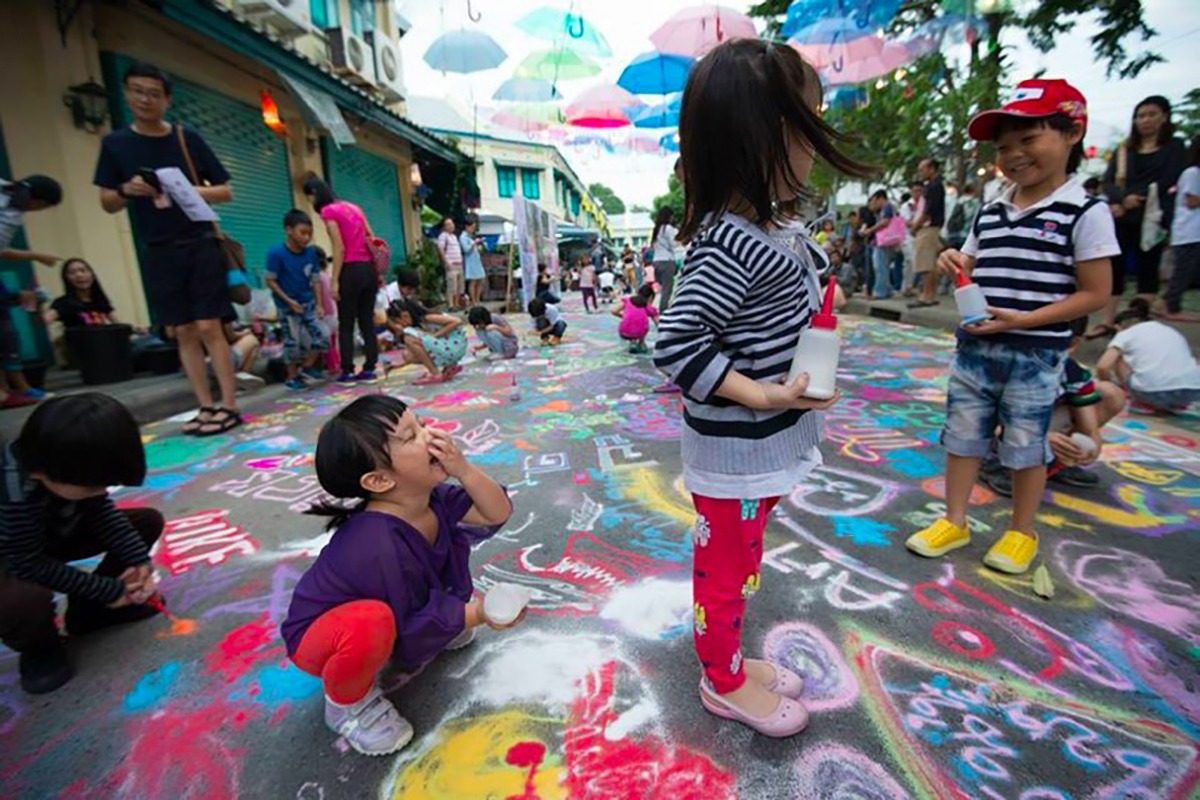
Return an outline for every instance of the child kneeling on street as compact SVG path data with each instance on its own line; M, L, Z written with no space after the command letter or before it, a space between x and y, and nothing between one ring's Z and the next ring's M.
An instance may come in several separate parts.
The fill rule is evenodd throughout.
M376 675L392 660L404 671L415 672L444 650L466 647L481 624L498 630L518 624L522 617L507 626L493 625L485 616L481 601L474 599L469 557L473 545L494 535L509 518L513 509L505 489L467 461L446 432L425 426L403 402L385 395L370 395L353 402L322 427L317 446L315 468L322 487L336 499L357 501L351 506L322 506L309 512L332 516L333 537L297 584L281 631L291 660L302 670L324 680L326 724L361 754L380 755L395 752L410 742L414 730L379 689Z
M74 673L56 628L54 593L67 594L66 632L77 637L109 626L148 618L158 611L144 604L155 592L149 551L165 527L162 515L153 509L117 509L107 492L107 485L141 486L146 475L146 459L137 423L122 405L105 394L87 392L47 400L28 418L17 440L0 452L0 641L20 654L19 670L22 688L31 695L52 692L70 680ZM105 553L98 567L90 574L67 563Z
M561 315L556 306L538 298L531 300L527 308L528 312L533 319L533 326L544 344L556 345L560 343L567 327L567 323L561 319Z
M493 313L483 306L475 306L468 311L468 321L474 328L481 341L473 347L474 352L488 351L484 358L498 357L505 359L514 359L519 351L519 338L505 318L500 313Z
M1028 570L1039 552L1034 520L1043 495L1051 453L1047 440L1071 333L1068 322L1104 307L1111 290L1110 259L1120 254L1111 213L1104 201L1089 197L1074 174L1082 159L1087 122L1086 101L1080 92L1063 80L1031 80L1020 83L1012 100L1001 109L981 113L972 120L967 131L974 140L995 142L1001 167L1014 186L979 211L962 251L951 249L940 254L937 267L945 274L965 271L986 294L990 319L958 328L958 347L949 378L946 421L940 440L947 452L946 515L906 541L909 550L926 557L938 557L971 542L966 507L983 458L989 453L997 426L1003 429L998 450L1001 464L1014 472L1012 525L983 558L987 567L1015 575Z

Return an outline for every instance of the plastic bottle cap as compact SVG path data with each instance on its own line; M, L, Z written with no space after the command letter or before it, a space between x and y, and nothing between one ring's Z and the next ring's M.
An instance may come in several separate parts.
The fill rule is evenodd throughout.
M828 330L834 330L837 326L837 318L834 313L833 306L837 289L836 279L831 275L828 280L820 311L812 317L812 327Z
M970 277L963 271L961 267L955 266L956 286L960 288L973 284Z
M835 314L817 313L812 317L812 327L827 330L835 330L837 326L837 318Z

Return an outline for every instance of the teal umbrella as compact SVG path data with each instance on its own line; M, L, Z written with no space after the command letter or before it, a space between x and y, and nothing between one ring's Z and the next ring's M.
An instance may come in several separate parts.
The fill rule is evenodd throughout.
M533 78L510 78L500 85L492 95L492 99L500 101L535 103L556 101L562 99L562 95L558 91L551 83L545 80Z
M604 35L583 17L570 11L542 6L523 16L516 24L518 28L535 37L561 45L586 55L604 58L612 55L611 49Z
M507 57L506 53L489 35L476 31L460 30L444 34L434 41L424 55L425 62L435 70L465 74L494 68L500 65Z

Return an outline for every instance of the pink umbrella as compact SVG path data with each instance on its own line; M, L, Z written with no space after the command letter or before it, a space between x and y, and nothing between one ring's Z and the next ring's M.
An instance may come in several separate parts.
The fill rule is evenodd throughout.
M721 42L738 38L757 38L758 34L753 22L748 16L729 8L714 4L704 4L684 9L672 16L649 37L658 51L666 53L674 53L699 58Z
M491 122L495 125L509 129L519 131L527 134L546 130L552 127L549 123L527 118L515 113L500 110L491 117Z
M846 41L812 44L793 43L793 47L818 70L830 85L837 85L858 83L880 77L909 62L913 57L902 44L887 41L875 34Z
M603 129L624 127L631 124L630 112L639 108L644 104L629 92L613 84L599 84L586 90L576 97L567 107L565 113L568 124L578 127Z

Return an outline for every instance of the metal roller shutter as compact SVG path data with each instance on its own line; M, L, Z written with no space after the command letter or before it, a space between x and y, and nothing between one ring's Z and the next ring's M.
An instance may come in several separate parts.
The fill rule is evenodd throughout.
M286 144L264 125L260 109L193 83L175 79L172 106L167 118L199 131L230 174L235 201L217 207L223 229L245 246L247 262L253 285L261 287L267 249L284 240L282 217L294 205ZM111 63L107 72L109 85L117 87L120 124L127 124L131 117L124 100L120 79L131 59L122 55L106 54Z
M349 146L338 149L326 143L326 173L336 195L360 206L367 216L376 235L385 239L390 247L393 265L407 263L407 252L403 216L404 211L399 184L396 164L363 150Z

